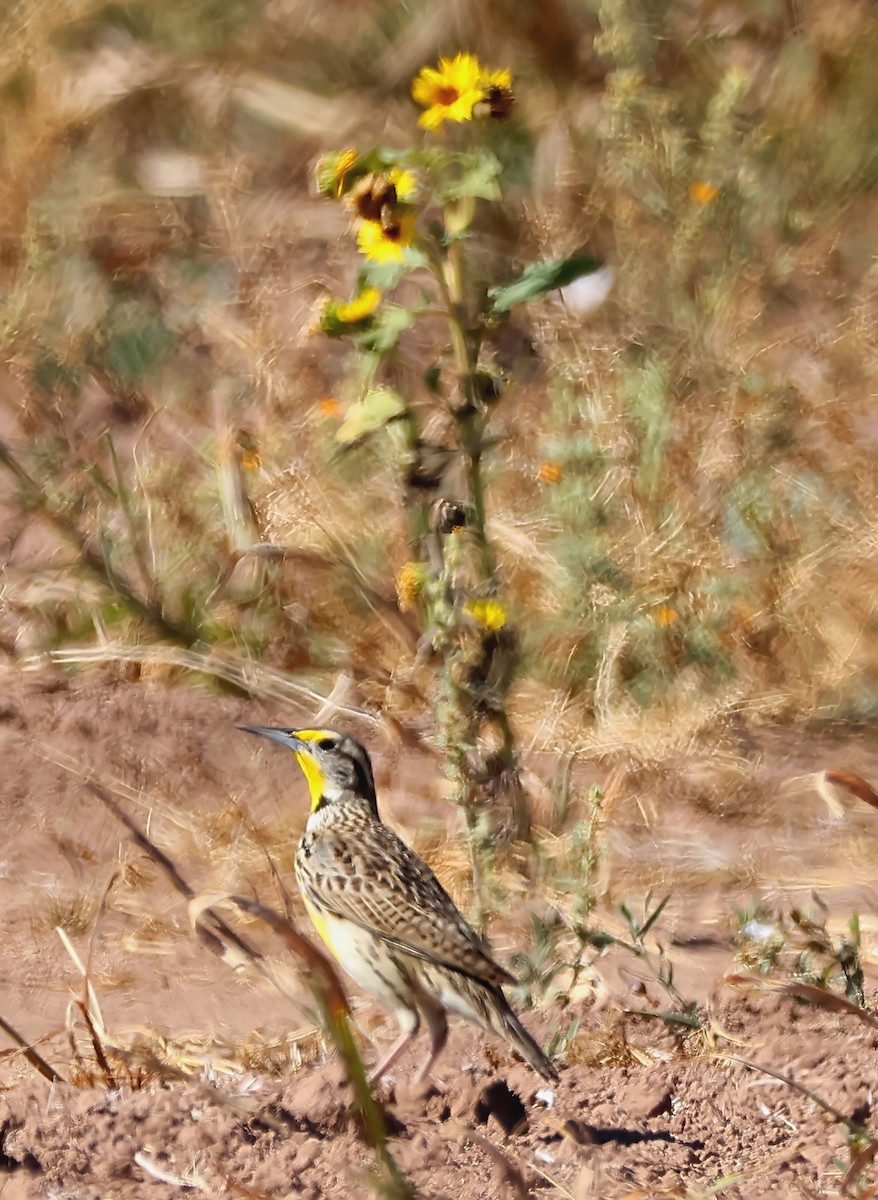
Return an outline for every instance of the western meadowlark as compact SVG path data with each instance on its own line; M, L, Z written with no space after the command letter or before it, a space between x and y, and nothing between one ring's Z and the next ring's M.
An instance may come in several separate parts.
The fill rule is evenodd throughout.
M513 980L509 973L493 961L428 866L379 817L371 762L365 748L352 738L330 729L293 730L243 726L239 727L292 748L310 789L311 811L296 856L296 875L305 906L320 937L353 980L396 1014L402 1035L372 1075L375 1083L396 1063L418 1032L422 1016L429 1032L430 1049L418 1079L426 1079L445 1045L448 1033L447 1013L456 1014L506 1039L543 1078L557 1080L557 1071L516 1017L501 987Z

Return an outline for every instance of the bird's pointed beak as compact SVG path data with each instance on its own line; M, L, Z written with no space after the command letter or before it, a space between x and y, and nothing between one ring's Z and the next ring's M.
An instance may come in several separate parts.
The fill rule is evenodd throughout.
M252 726L238 725L237 729L277 742L298 753L303 752L308 753L308 744L290 731L274 727Z
M298 736L292 731L271 727L241 725L236 727L245 732L261 736L293 750L296 755L298 764L305 776L311 797L312 812L316 810L322 802L324 782L324 772L314 755L312 747L307 740Z

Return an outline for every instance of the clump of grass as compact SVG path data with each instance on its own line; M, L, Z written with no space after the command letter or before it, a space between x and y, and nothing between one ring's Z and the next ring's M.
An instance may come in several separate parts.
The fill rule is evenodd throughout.
M759 904L736 914L739 961L765 978L786 978L830 992L840 990L849 1002L861 1008L865 1007L864 975L861 957L860 923L857 913L849 917L847 933L835 935L827 929L828 907L815 892L811 895L816 909L810 913L794 907L788 914L774 914Z
M54 891L40 896L35 904L31 925L33 933L37 935L46 930L60 928L72 936L87 934L93 929L102 905L102 897L93 890L81 890L74 892L66 892Z

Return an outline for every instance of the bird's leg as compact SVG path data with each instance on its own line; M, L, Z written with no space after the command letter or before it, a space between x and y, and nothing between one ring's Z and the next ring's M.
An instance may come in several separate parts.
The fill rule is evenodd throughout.
M376 1085L385 1074L396 1062L418 1033L420 1025L419 1015L416 1009L401 1010L397 1015L402 1032L401 1036L375 1070L371 1077L371 1085Z
M429 1076L447 1041L448 1035L448 1024L444 1008L430 998L422 995L420 999L422 1012L427 1024L430 1038L430 1050L417 1078L418 1083L424 1082Z

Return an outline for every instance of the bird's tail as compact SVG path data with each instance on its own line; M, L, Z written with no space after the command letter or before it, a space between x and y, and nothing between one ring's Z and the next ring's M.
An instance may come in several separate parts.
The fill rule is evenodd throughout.
M530 1066L547 1081L556 1082L560 1079L556 1068L544 1053L513 1011L501 990L496 987L495 992L496 1006L491 1014L491 1024L495 1031L507 1040Z

